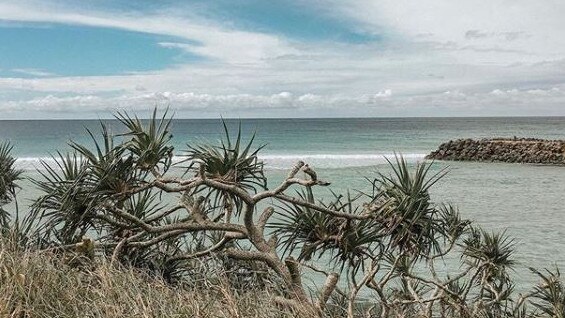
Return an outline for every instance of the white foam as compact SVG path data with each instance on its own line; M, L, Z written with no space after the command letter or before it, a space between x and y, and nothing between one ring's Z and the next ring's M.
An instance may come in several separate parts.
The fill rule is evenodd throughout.
M49 164L51 167L56 162L54 158L48 157L43 158L35 157L21 157L16 159L16 163L15 166L19 169L27 170L31 170L42 169L42 166L40 162L42 160Z
M299 160L303 161L314 167L323 168L359 167L379 165L387 163L387 159L394 159L395 154L290 154L286 155L266 155L260 156L260 159L264 160L267 168L278 169L287 169ZM427 154L413 153L408 154L401 154L407 161L412 162L423 160Z
M266 168L275 170L282 169L290 169L296 162L300 160L314 167L321 168L361 167L378 165L382 164L386 164L386 159L394 159L395 154L369 154L364 153L360 154L270 154L260 155L259 158L265 162ZM55 168L56 159L49 157L21 157L16 160L16 166L20 169L29 170L44 169L39 161L43 161ZM416 162L424 159L426 154L420 153L409 153L401 155L409 162ZM173 158L173 162L177 163L182 161L184 158L180 156Z

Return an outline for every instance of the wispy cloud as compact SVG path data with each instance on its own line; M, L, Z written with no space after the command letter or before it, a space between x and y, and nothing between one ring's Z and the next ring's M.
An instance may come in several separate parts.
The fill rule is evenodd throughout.
M526 0L508 1L487 1L465 0L458 1L440 0L426 0L415 2L406 0L394 1L377 0L365 1L333 1L337 14L343 14L361 23L369 30L385 26L394 34L408 41L431 41L441 43L452 43L456 46L467 45L469 41L483 48L498 46L508 50L532 51L536 53L526 61L534 62L540 59L561 56L565 53L565 40L561 31L565 26L565 20L561 18L565 12L565 3L558 1L531 2ZM485 59L484 55L470 55L466 56L450 56L464 62L474 64ZM489 54L489 59L496 63L508 63L507 57ZM417 37L426 33L425 39Z
M64 24L111 28L173 36L201 43L190 50L194 53L232 63L256 63L264 59L272 58L281 55L294 53L296 51L287 43L281 41L278 37L256 32L250 32L228 29L212 22L193 16L182 16L172 10L167 10L163 12L104 12L57 6L56 4L48 1L41 2L33 1L19 1L0 4L0 20L20 22L60 23Z
M468 30L465 34L465 39L469 40L480 39L491 38L495 38L500 40L513 41L524 38L531 37L523 31L503 32L491 32L489 33L478 30Z
M299 114L350 115L423 115L506 114L510 109L512 114L563 114L565 76L565 37L561 34L565 27L565 4L556 1L534 2L524 0L487 2L474 0L372 1L302 1L301 5L310 6L320 13L348 23L362 33L379 35L379 40L354 44L328 41L309 41L286 37L276 32L268 32L233 26L229 19L217 20L173 7L144 11L120 11L116 9L83 9L66 2L20 0L0 3L0 20L17 23L50 23L108 28L164 35L169 38L154 44L163 48L180 49L204 57L202 61L188 65L177 64L167 69L117 76L55 77L40 70L27 70L28 78L0 78L0 91L21 92L21 99L0 100L0 108L16 117L28 111L60 110L70 113L103 112L116 107L147 108L156 103L170 104L178 109L210 116L225 113L266 116L275 111L282 116Z

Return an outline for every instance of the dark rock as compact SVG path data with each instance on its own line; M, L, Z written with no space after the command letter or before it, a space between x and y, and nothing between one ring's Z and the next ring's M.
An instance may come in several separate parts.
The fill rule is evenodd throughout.
M465 139L451 140L440 145L437 150L429 154L426 158L430 159L445 160L474 161L508 162L517 163L533 163L548 164L565 165L565 140L547 140L532 138L521 138L514 136L511 138L496 138L475 140L471 139Z

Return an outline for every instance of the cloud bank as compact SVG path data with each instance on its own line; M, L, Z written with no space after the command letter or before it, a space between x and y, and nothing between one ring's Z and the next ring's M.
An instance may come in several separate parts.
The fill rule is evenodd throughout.
M541 112L547 115L562 115L559 111L565 97L565 86L546 89L495 89L486 93L464 93L458 90L425 95L395 98L391 90L387 90L370 95L349 96L337 95L332 96L312 94L295 95L289 92L282 92L270 95L232 94L228 95L213 95L209 94L161 92L132 95L121 95L114 97L102 97L95 95L83 95L60 97L49 95L26 100L0 102L0 108L4 112L22 111L31 114L43 114L48 113L56 119L70 113L89 114L93 117L100 114L110 114L118 110L134 111L142 114L148 112L148 106L169 107L177 113L199 117L215 118L222 114L248 117L254 114L264 114L258 117L270 117L274 114L293 112L291 117L326 117L328 112L340 116L383 116L388 117L401 116L408 113L414 116L427 116L432 113L438 116L476 116L480 114L487 116L505 116L519 114L534 116Z

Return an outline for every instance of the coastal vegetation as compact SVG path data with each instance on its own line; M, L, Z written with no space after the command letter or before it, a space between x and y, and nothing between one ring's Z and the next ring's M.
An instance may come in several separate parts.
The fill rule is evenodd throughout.
M146 122L123 112L116 115L126 133L114 134L101 122L99 133L88 131L93 140L91 145L69 142L69 152L57 152L52 161L43 161L33 184L41 193L24 212L17 204L17 191L24 176L17 168L9 143L0 145L0 316L19 317L133 316L166 317L565 317L565 290L558 270L531 269L541 282L526 292L517 293L513 279L514 241L504 233L491 233L463 217L455 206L433 202L429 191L445 173L432 173L432 162L410 165L400 155L390 162L391 172L366 176L369 191L333 192L328 181L305 162L297 162L280 183L271 186L258 155L264 146L255 146L253 135L246 142L240 130L234 135L224 123L225 137L218 145L189 143L182 152L171 146L171 119L166 112L159 116L155 110L151 119ZM312 286L304 282L309 275L323 275L321 286ZM322 199L318 194L326 188L333 199Z

